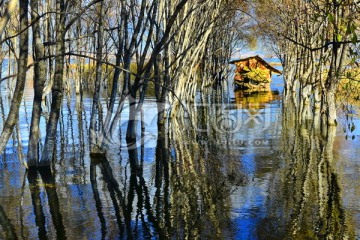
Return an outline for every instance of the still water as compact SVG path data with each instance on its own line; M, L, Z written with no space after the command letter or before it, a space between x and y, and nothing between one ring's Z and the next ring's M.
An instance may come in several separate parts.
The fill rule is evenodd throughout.
M253 93L233 92L230 86L222 92L210 90L199 95L194 106L189 106L190 114L184 118L170 120L168 128L157 131L156 118L156 103L154 99L147 99L144 109L144 131L135 147L126 147L124 136L128 111L126 106L110 144L111 148L106 159L90 159L88 148L89 114L92 100L86 96L65 96L58 131L57 151L54 175L50 175L46 172L26 172L21 163L26 160L32 96L31 90L26 91L20 114L20 120L12 138L0 159L0 239L199 239L360 239L360 159L360 133L357 128L353 132L343 131L343 127L353 123L360 128L357 112L353 109L352 120L340 114L342 120L337 129L327 129L326 134L315 124L310 121L300 121L282 97L281 78L275 78L270 93ZM8 93L1 87L0 127L9 108ZM47 115L45 111L42 121L43 131Z

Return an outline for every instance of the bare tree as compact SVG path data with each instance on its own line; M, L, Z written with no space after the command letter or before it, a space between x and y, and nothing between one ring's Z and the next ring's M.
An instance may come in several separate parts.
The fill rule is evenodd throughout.
M10 111L8 115L1 134L0 139L0 152L2 152L6 146L7 142L11 135L14 127L19 119L19 115L18 115L21 102L25 85L28 57L28 21L28 1L19 1L20 29L21 32L19 36L19 51L18 68L17 79L15 88L11 103Z
M101 131L103 127L102 118L102 113L99 100L100 96L100 86L102 79L102 69L103 47L104 43L103 42L103 21L104 9L103 2L99 2L97 10L98 19L97 34L97 43L96 60L97 60L96 64L95 89L94 88L93 102L90 123L90 148L91 152L100 152L96 147L100 145L97 142L98 139L95 134L97 129L101 129Z
M356 43L356 27L355 23L359 10L354 1L345 1L341 2L325 1L310 2L299 0L294 2L282 1L259 2L260 4L256 7L259 25L267 38L276 43L278 50L278 55L282 62L284 69L286 96L290 95L294 102L300 102L299 108L304 108L313 107L322 109L325 124L336 125L336 107L335 102L336 94L341 78L344 74L347 67L351 61L349 57L349 49L350 45Z
M40 131L39 127L42 110L41 108L42 96L45 84L46 78L46 63L44 59L45 55L45 49L43 46L41 38L41 27L39 21L36 21L32 27L33 33L32 32L34 49L33 55L34 61L34 95L32 115L31 125L30 130L28 152L28 159L27 159L29 168L36 165L40 156L39 149L39 137ZM31 17L33 22L39 15L39 0L31 0Z
M54 149L56 138L57 125L62 104L63 86L63 80L65 45L65 36L66 32L65 30L66 14L67 6L64 0L56 0L56 10L57 14L56 21L56 54L55 61L54 82L52 86L52 99L51 110L49 118L47 125L45 142L44 147L42 152L41 161L37 162L39 166L50 166L51 162L55 149Z

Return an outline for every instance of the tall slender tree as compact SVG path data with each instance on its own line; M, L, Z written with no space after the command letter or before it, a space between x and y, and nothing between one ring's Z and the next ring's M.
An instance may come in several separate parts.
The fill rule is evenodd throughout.
M19 51L18 68L16 84L11 103L10 111L4 124L2 132L0 138L0 152L2 152L6 146L6 145L19 118L19 110L25 86L28 58L29 35L28 32L28 1L19 1L19 25L20 32L19 39Z
M52 94L52 99L51 110L48 122L47 123L46 135L44 147L42 152L41 161L37 164L40 166L50 166L54 154L57 128L57 126L60 114L60 110L62 105L63 87L64 65L65 44L65 40L66 28L65 30L66 16L67 4L65 4L65 0L56 0L56 10L57 14L56 21L56 54L55 61L54 82L51 90Z
M43 46L41 36L41 29L40 22L35 20L39 17L39 0L31 0L31 17L33 22L35 22L32 27L32 32L34 49L33 53L34 65L34 76L33 80L34 86L34 95L32 115L30 131L29 139L28 154L28 167L36 166L40 156L39 149L39 140L40 128L39 130L40 119L42 111L41 106L42 100L42 96L45 84L46 78L46 63L44 59L45 55L45 49Z

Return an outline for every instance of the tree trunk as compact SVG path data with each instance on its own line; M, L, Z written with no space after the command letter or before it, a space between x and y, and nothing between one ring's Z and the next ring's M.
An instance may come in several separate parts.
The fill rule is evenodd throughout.
M114 73L112 84L111 97L110 96L109 110L112 114L114 111L115 101L116 97L118 94L118 84L121 72L122 71L118 68L115 68ZM116 66L120 66L121 62L121 50L119 49L117 54L116 55Z
M2 44L0 44L0 81L1 83L2 74L3 66L4 58L2 54L3 50L2 48ZM1 40L1 35L0 38Z
M19 46L20 50L19 54L18 67L17 79L15 89L13 96L9 113L4 125L3 130L0 137L0 153L4 150L7 143L12 133L14 127L18 120L19 116L19 110L25 86L27 68L28 56L28 28L27 30L28 22L28 15L27 17L28 9L28 1L19 1L20 28L20 31L24 31L20 34L19 41Z
M330 126L334 126L337 125L336 117L337 115L336 109L335 92L333 89L328 89L324 94L324 99L323 106L322 106L324 110L325 111L327 124Z
M35 22L32 28L33 29L34 59L34 95L32 115L30 131L28 153L28 167L36 166L37 162L39 158L39 135L40 131L39 126L42 109L41 110L42 95L46 78L46 64L44 60L38 61L44 57L45 50L42 44L40 33L40 26L39 21L34 21L38 16L39 8L39 4L38 0L31 0L31 19Z
M129 117L126 135L126 140L130 142L134 141L136 140L137 122L137 118L136 99L136 95L134 95L130 94L129 101Z
M8 4L8 6L4 14L0 19L0 42L2 39L2 34L8 22L11 18L11 16L15 9L17 4L17 0L10 0ZM27 6L27 3L26 4Z
M55 67L54 82L52 88L52 99L51 110L49 118L47 125L47 131L44 148L42 154L41 161L37 164L40 166L50 166L53 157L56 138L57 125L58 123L60 113L60 109L62 105L63 76L64 64L65 42L65 7L64 0L57 0L56 5L58 16L56 19L57 32L56 33L56 50Z
M97 131L101 132L102 128L101 123L96 124L98 118L102 117L99 112L100 96L100 90L101 86L100 86L102 78L102 66L101 59L102 61L103 43L103 25L102 21L103 12L102 14L103 8L103 2L100 2L99 10L98 25L97 47L96 56L96 69L95 86L91 116L90 125L90 154L104 154L100 148L101 144L101 138L99 143L98 140Z

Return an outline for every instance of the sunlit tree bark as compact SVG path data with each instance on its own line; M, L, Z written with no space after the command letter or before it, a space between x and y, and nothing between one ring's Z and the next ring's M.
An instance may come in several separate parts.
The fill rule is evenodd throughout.
M60 112L62 104L63 88L64 63L65 43L65 36L66 6L64 0L56 0L56 9L58 14L56 20L56 54L55 61L54 82L52 86L52 99L51 110L48 122L47 123L46 135L44 147L41 158L41 161L37 164L40 166L50 166L54 154L57 128Z
M228 34L227 21L231 20L235 12L228 9L230 4L225 1L219 0L218 1L190 2L186 6L188 10L183 13L183 18L178 18L176 24L178 28L173 41L169 44L175 53L170 62L173 67L170 69L172 82L171 85L174 91L174 95L170 99L172 106L171 115L176 116L181 104L179 100L187 102L194 99L196 92L199 87L208 85L216 80L214 79L200 79L202 66L210 65L214 55L208 55L207 53L213 46L211 40L213 36L217 37L222 34ZM224 46L218 46L217 52L226 50L221 48ZM226 44L230 47L232 39L229 38ZM226 60L231 56L228 52ZM201 82L200 86L197 84Z
M41 32L39 20L33 24L32 30L33 28L33 36L34 54L33 52L34 60L34 95L32 115L30 131L29 139L28 154L28 167L36 166L38 160L40 156L39 149L39 137L40 131L39 127L42 110L41 108L42 96L46 79L46 63L44 59L45 55L45 50L42 43L41 38ZM31 16L33 22L39 15L39 0L31 0Z
M336 94L341 78L343 78L346 71L346 67L351 63L350 58L349 46L357 42L356 31L356 20L359 10L355 3L351 1L335 2L326 0L326 1L309 2L300 0L294 2L284 1L269 1L271 2L260 1L256 8L259 25L263 35L277 45L278 49L278 55L282 62L284 69L284 78L286 94L291 95L295 103L299 102L302 108L309 106L313 108L320 108L323 115L323 122L330 125L336 125Z
M12 13L16 10L17 0L10 0L8 3L6 10L3 16L1 16L0 21L0 42L2 39L2 35L5 28L11 17ZM3 7L2 5L1 7Z
M102 65L101 61L103 57L103 10L103 2L100 2L97 9L98 17L98 25L97 43L96 60L97 60L95 69L96 73L95 78L95 87L94 92L92 109L90 123L90 149L92 153L102 151L96 146L101 146L101 143L97 143L98 137L96 136L96 132L102 132L103 128L103 122L101 121L102 117L102 112L100 108L100 86L102 79Z
M26 74L27 70L28 54L28 28L27 30L28 22L28 1L19 1L20 29L21 33L19 37L19 51L18 68L16 84L14 92L11 103L10 111L4 124L2 132L0 138L0 152L3 151L12 133L13 129L17 122L19 118L19 110L25 86Z

